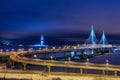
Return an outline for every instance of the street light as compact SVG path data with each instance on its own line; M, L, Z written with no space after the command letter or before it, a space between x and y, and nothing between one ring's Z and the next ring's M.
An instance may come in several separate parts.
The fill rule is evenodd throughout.
M53 56L50 56L50 59L53 60Z
M86 72L87 74L88 63L89 63L89 59L87 57L86 62Z
M6 53L7 52L10 50L6 49Z
M54 60L56 60L56 58L55 51L56 47L52 47L52 53L53 51L52 55L53 53L52 59L53 57L54 55Z
M38 49L41 50L41 48Z
M35 53L34 58L37 58L37 55Z
M108 71L109 61L109 60L106 60L106 68Z
M109 60L106 60L106 64L108 67L109 63Z
M72 60L70 59L72 58L68 57L68 61Z
M3 52L3 49L0 49L0 52Z
M22 51L24 51L24 48L22 48Z
M88 64L89 60L87 57L87 62Z
M14 52L14 49L12 49L12 52Z
M51 48L54 50L57 48L53 47Z

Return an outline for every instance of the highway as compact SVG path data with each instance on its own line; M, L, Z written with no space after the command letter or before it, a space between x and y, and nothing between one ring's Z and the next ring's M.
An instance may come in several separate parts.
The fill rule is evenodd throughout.
M71 47L73 48L69 47L63 47L65 48L51 49L46 49L48 48L41 50L35 50L35 51L31 49L28 51L20 51L16 54L10 56L10 59L15 62L18 62L24 64L28 65L26 64L39 65L43 65L49 67L49 71L50 73L50 68L54 66L55 67L60 67L71 68L86 69L97 70L106 71L104 70L110 71L114 71L115 74L113 75L117 75L117 71L118 73L120 70L120 66L118 65L112 65L108 63L104 64L96 64L88 62L83 63L81 62L64 61L46 60L36 59L34 59L28 58L23 56L26 55L33 54L40 53L38 54L42 53L46 53L45 54L49 53L58 52L71 51L81 49L85 49L82 47L77 48L79 47ZM99 48L102 46L97 46L97 48ZM108 47L106 48L108 48L112 47L110 46ZM24 70L26 70L25 67L26 67L25 65ZM19 55L23 55L22 57ZM93 48L95 48L94 46Z
M53 66L63 67L76 68L85 68L89 69L104 70L119 71L120 71L120 66L118 65L104 64L96 64L87 62L85 63L77 62L65 61L61 61L47 60L33 59L26 58L17 56L18 55L14 56L16 55L12 55L11 58L12 60L18 62L28 64L38 65Z
M18 52L14 52L10 51L12 52L0 52L0 56L10 56L17 53Z
M87 48L91 48L89 49L94 48L94 49L97 48L111 48L114 46L108 45L104 46L104 47L100 45L98 45L96 46L74 46L70 47L72 46L66 46L62 48L57 48L57 49L53 47L52 49L44 48L46 49L40 50L42 49L38 50L33 50L32 48L27 51L25 51L21 49L17 50L19 51L4 52L0 52L1 57L3 54L3 56L8 55L10 56L10 60L12 60L14 62L18 62L24 64L22 65L26 64L24 67L24 70L27 70L26 67L27 64L38 65L41 65L49 67L49 73L51 69L51 67L55 66L53 67L60 67L71 68L86 69L99 70L103 71L104 70L113 71L115 72L115 76L118 74L116 73L120 71L120 66L118 65L112 65L108 63L104 64L98 64L90 63L89 61L84 63L80 62L64 61L47 60L35 59L28 58L23 55L35 54L39 54L42 53L46 54L51 53L64 52L75 51ZM81 71L80 73L82 73Z

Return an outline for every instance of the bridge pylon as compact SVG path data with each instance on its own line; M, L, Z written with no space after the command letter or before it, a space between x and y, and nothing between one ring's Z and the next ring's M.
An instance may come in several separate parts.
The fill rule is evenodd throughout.
M102 36L100 40L99 44L106 45L104 44L108 44L108 42L105 35L105 32L103 30Z
M90 36L89 37L86 41L85 43L88 44L97 44L98 41L95 34L94 27L92 24L91 29Z

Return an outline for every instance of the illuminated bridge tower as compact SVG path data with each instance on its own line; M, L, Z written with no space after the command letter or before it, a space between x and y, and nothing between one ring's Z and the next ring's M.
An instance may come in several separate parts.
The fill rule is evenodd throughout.
M40 40L40 45L43 46L44 44L44 39L43 35L41 35Z
M44 42L44 36L42 34L40 38L40 43L38 44L34 44L33 46L39 47L37 46L42 47L48 47L48 45L45 45Z
M92 24L90 35L88 39L86 40L86 44L96 44L98 41L95 34L94 30L94 26Z
M101 39L99 43L104 45L107 44L108 44L108 42L105 35L104 31L103 31Z

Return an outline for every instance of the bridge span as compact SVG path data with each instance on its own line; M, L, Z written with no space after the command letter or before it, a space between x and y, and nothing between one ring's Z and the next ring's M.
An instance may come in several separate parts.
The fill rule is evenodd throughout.
M25 55L36 54L43 54L41 53L47 54L52 53L63 52L67 52L74 51L83 50L87 48L88 49L92 49L103 50L105 49L110 50L114 47L113 46L101 47L100 46L94 47L96 46L90 47L91 46L87 47L76 47L78 46L71 47L67 47L67 46L63 48L54 49L56 48L48 49L48 48L41 50L35 50L35 51L32 49L31 49L27 51L20 50L14 54L10 56L10 61L12 66L14 67L16 66L15 63L21 63L23 67L23 70L29 70L28 67L30 65L38 65L42 66L47 67L47 69L48 73L52 72L51 68L54 67L59 67L72 68L79 69L79 73L82 74L83 74L83 70L86 69L94 70L98 70L102 72L102 74L107 74L104 72L108 71L112 71L113 73L113 75L117 76L120 71L120 67L119 65L115 65L109 64L109 63L106 59L106 64L100 64L90 63L88 58L87 60L88 61L84 63L80 62L64 61L56 61L52 59L50 60L34 59L33 59L26 57L25 56Z

